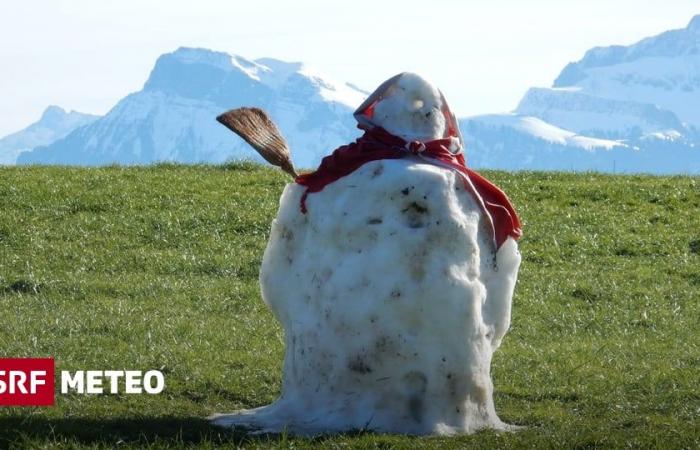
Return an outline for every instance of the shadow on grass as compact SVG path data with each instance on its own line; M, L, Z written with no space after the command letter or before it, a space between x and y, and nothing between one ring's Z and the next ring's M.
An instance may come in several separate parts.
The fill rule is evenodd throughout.
M77 443L111 447L120 444L144 445L149 444L197 444L201 443L239 445L253 441L274 441L284 437L267 435L255 436L248 434L243 430L232 431L210 425L208 421L200 417L116 418L95 419L87 418L49 418L20 416L0 417L0 448L35 441L46 443Z

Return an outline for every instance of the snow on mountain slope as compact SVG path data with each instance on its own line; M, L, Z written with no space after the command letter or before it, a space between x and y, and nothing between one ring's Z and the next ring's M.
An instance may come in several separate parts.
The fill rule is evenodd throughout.
M663 139L659 137L645 137L633 142L622 142L579 136L546 123L536 118L511 114L476 116L460 120L460 127L465 141L467 162L471 167L510 170L525 170L590 171L628 173L700 173L700 157L699 149L690 145L681 145L672 139Z
M551 88L531 88L512 114L469 117L460 121L471 164L477 167L667 173L700 173L700 14L684 29L669 31L628 46L595 47L580 60L566 66ZM158 161L221 162L229 159L258 157L244 142L213 120L222 111L244 105L266 108L288 139L296 166L314 167L323 155L360 135L351 113L368 94L352 85L330 82L301 63L286 62L270 58L254 60L201 49L182 48L160 57L142 90L123 99L106 116L52 144L18 156L18 163L42 162L80 164L138 164Z
M516 109L519 114L534 116L557 126L582 134L600 137L625 138L631 135L642 133L666 132L673 130L680 133L685 127L673 112L662 109L651 103L643 103L635 101L610 99L586 94L582 88L530 88Z
M461 122L472 164L478 167L494 167L511 169L592 170L604 171L667 173L700 173L700 54L700 16L695 16L686 29L669 31L627 47L617 46L595 48L587 52L582 60L567 65L556 80L552 88L532 88L526 93L513 114L470 117Z
M498 114L477 116L473 119L479 121L486 126L507 128L511 128L534 138L539 139L555 144L577 148L590 151L601 150L609 150L615 147L626 147L626 145L620 142L609 140L592 138L580 135L570 131L557 127L536 117L525 116L513 113L509 114Z
M157 61L143 89L124 98L103 118L58 142L22 155L18 159L19 164L36 162L93 165L114 163L139 164L163 161L220 163L232 159L250 158L259 159L258 155L243 141L215 121L217 115L229 109L241 106L256 106L265 109L277 124L289 142L295 164L301 167L316 165L321 157L337 147L354 139L359 133L351 113L365 97L365 93L348 85L329 81L301 63L290 63L268 58L253 61L239 56L202 49L181 48L174 52L162 55Z
M700 54L700 15L696 15L685 29L673 30L648 38L628 47L619 46L597 47L588 51L582 60L566 66L554 83L554 87L576 86L589 95L610 99L648 103L675 113L681 121L700 128Z
M24 151L28 151L38 146L47 145L64 137L74 130L95 121L99 117L74 111L68 112L57 106L49 106L44 112L39 120L22 130L0 139L0 165L10 165L15 164L18 155Z

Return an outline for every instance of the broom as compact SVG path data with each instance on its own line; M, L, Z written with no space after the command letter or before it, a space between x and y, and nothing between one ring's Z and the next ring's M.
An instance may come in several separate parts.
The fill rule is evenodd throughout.
M222 124L237 134L249 144L267 161L271 164L279 167L296 179L297 174L293 166L288 146L277 127L263 110L258 108L242 107L221 114L215 119Z

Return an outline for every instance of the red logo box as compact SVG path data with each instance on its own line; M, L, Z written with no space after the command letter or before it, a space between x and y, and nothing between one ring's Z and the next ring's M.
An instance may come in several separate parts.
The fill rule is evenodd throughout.
M53 358L0 358L0 406L53 406L55 402L55 362Z

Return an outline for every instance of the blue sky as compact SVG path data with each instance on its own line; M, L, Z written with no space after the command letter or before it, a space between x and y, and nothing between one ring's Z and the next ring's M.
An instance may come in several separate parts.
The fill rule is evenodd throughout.
M328 1L312 0L282 1L166 0L22 0L0 0L0 136L13 132L36 120L47 105L56 104L68 109L103 114L122 97L141 88L157 56L181 46L204 47L256 58L265 56L305 62L338 81L350 81L368 90L398 71L411 70L422 74L441 87L457 116L511 111L529 86L548 86L567 62L579 59L587 49L597 45L628 44L666 30L685 27L694 14L700 14L699 0L591 0L586 2L562 0L420 1Z

